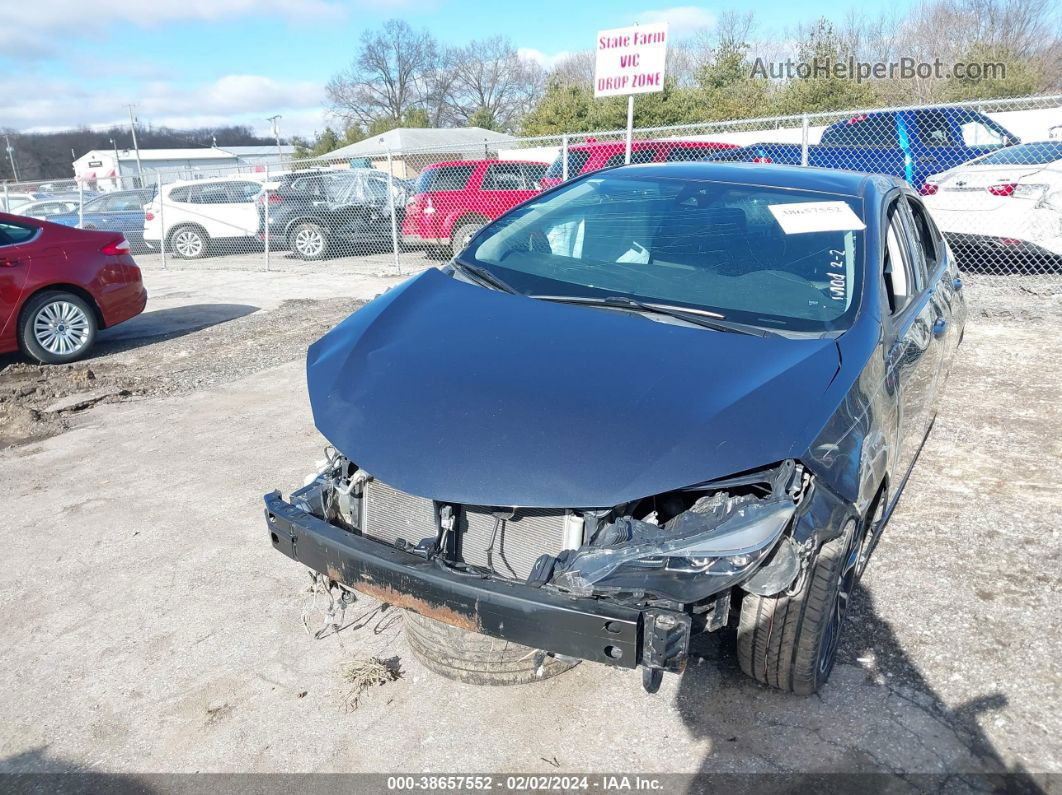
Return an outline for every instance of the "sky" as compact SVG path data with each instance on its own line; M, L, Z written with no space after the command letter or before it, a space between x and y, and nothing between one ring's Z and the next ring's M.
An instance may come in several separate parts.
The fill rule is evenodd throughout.
M646 0L529 0L501 0L491 3L468 0L119 0L0 0L4 7L0 38L0 128L43 130L128 123L128 103L134 103L138 122L157 126L190 127L248 124L263 135L270 129L265 117L280 113L280 135L308 135L326 126L324 83L352 60L361 33L397 16L416 28L429 30L444 44L460 44L494 35L508 36L523 53L547 65L563 53L592 47L598 29L668 20L674 37L713 26L719 13L729 8L748 10L748 4L669 5ZM850 4L803 6L790 0L763 0L754 7L760 25L780 31L820 15L842 19ZM868 15L897 4L887 0L865 0L860 9Z

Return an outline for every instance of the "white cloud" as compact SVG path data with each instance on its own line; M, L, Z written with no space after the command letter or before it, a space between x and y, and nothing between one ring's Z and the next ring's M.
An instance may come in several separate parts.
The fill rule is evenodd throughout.
M572 54L568 51L560 51L552 54L548 54L534 48L526 48L522 47L517 49L518 57L524 60L534 61L544 68L548 70L555 66L558 62Z
M283 135L308 134L323 128L324 90L320 84L308 81L283 81L259 75L227 75L206 84L190 85L161 81L142 83L134 94L120 95L108 88L90 89L80 82L34 80L36 91L31 98L16 89L23 78L0 79L0 117L6 126L19 130L54 130L86 125L96 128L128 124L124 103L135 102L139 123L157 126L188 127L246 124L263 134L269 130L265 117L278 113L282 115L281 130Z
M115 23L130 23L142 28L151 28L179 21L210 21L247 15L262 17L278 16L295 21L321 21L341 18L345 13L344 5L336 0L155 0L149 4L141 0L37 0L31 3L8 3L4 10L4 22L0 29L0 57L29 58L63 52L72 38L81 39L101 36Z
M672 35L682 35L701 28L713 28L716 23L716 16L706 9L698 6L679 6L670 8L654 10L648 10L637 15L636 20L639 24L647 24L663 22L669 23Z

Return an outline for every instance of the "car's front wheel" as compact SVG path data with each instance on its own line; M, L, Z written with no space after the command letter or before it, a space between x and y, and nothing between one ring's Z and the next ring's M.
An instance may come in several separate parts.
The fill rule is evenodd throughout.
M36 296L28 302L22 313L18 331L19 344L25 354L44 364L64 364L77 360L87 352L95 340L97 325L95 311L83 298L72 293L60 291L49 291Z
M743 596L737 635L737 653L742 670L754 679L781 690L802 695L814 694L827 681L835 661L841 631L857 578L857 564L860 548L861 524L852 519L846 524L840 536L822 545L795 591L772 596L763 596L747 593Z
M535 650L528 647L458 628L406 610L404 617L405 634L410 647L417 659L429 669L446 677L470 684L491 685L512 685L532 682L558 675L575 666L576 661L561 660L554 657L537 654Z
M292 228L289 234L289 248L297 254L302 260L319 260L324 258L327 252L329 243L328 234L324 226L311 222L302 222Z

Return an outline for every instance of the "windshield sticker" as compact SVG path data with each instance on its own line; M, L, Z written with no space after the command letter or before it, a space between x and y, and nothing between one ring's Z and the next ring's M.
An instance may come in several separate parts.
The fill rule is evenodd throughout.
M817 232L863 230L865 225L852 210L848 204L842 201L825 201L823 202L797 202L782 204L768 205L768 208L786 234L797 234Z

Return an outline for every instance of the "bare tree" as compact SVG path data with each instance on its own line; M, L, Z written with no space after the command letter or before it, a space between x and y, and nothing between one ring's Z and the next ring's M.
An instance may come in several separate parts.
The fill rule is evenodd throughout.
M562 85L592 86L594 77L595 65L595 54L593 50L583 50L569 54L555 63L548 76L549 83Z
M366 125L382 119L399 122L415 110L428 110L432 98L439 58L436 40L426 31L415 32L405 21L393 19L384 23L381 29L362 33L357 54L348 68L333 76L325 87L331 112L348 123Z
M512 130L523 114L529 111L544 90L545 74L541 66L532 60L520 58L512 42L505 37L493 37L482 41L474 41L463 47L452 48L446 51L436 83L438 96L449 121L468 125L472 119L496 129Z

